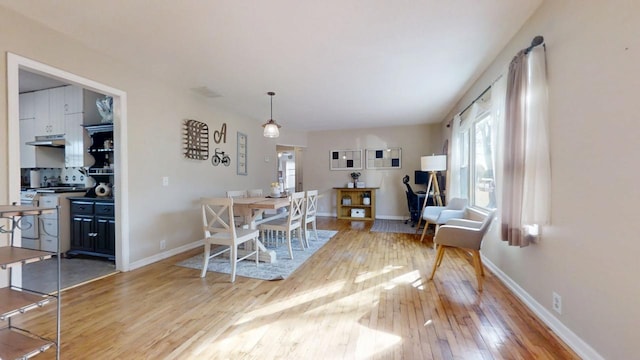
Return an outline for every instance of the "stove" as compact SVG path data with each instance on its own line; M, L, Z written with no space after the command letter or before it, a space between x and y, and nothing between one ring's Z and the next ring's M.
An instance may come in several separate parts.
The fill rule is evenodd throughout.
M32 216L24 216L22 217L19 225L21 230L22 242L22 246L28 248L39 250L39 217L36 215ZM34 189L28 189L20 191L20 204L28 206L38 206L40 194Z

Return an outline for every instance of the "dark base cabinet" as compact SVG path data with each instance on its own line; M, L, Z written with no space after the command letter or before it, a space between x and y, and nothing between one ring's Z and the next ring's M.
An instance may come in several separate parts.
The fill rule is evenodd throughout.
M115 219L114 204L112 199L75 198L70 198L71 202L71 249L67 252L67 256L79 255L80 254L104 257L115 260Z

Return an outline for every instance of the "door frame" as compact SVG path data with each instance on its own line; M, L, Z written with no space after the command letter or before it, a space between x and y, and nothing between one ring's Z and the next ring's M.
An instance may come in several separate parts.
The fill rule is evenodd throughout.
M129 208L127 131L127 93L123 91L68 72L48 65L7 51L7 99L8 121L8 191L10 203L19 202L20 194L20 140L19 103L19 71L23 70L35 73L113 97L113 111L114 139L118 145L114 152L115 160L115 168L114 187L119 190L115 194L116 244L116 270L123 271L128 271L130 267L129 232Z

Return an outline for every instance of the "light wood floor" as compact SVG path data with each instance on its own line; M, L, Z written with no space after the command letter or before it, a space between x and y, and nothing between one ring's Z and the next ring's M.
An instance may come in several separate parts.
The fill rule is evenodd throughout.
M126 273L121 273L63 292L61 359L463 359L578 359L487 270L483 293L478 293L471 260L462 252L448 252L433 282L428 280L434 255L431 244L421 244L413 234L369 233L370 223L319 218L319 228L340 230L338 234L286 280L272 282L239 277L234 284L229 283L229 275L210 273L202 280L197 270L174 266L177 262L198 253L199 249ZM25 327L49 331L51 313L32 311L29 316L18 317ZM49 360L55 354L51 350L36 358Z

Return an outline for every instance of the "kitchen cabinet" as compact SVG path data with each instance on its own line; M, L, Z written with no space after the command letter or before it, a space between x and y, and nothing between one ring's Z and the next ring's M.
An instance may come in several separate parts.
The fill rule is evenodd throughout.
M115 260L115 216L113 199L81 198L71 198L71 250L67 252L67 256L82 254L104 257Z
M45 294L29 289L23 288L19 276L23 264L51 259L54 255L59 254L57 249L53 252L25 249L14 244L14 234L19 218L27 215L34 216L55 212L56 208L0 205L0 218L9 219L10 227L9 231L10 239L9 246L0 246L0 268L9 271L9 286L0 289L0 318L2 326L0 328L0 359L28 359L52 348L56 348L56 359L60 358L60 278L59 274L60 264L60 256L56 256L57 262L56 291L51 294ZM26 323L22 321L16 327L14 319L29 311L36 311L55 302L56 310L55 315L38 320L43 323L50 323L54 331L49 331L47 335L34 333L25 328Z
M28 93L24 93L19 95L19 120L26 119L35 119L35 92L30 92Z
M60 167L64 162L64 152L61 148L39 147L25 144L26 142L33 141L35 137L36 118L33 118L20 119L20 163L21 168L53 168Z
M65 144L64 157L65 167L81 167L85 166L85 156L86 152L84 150L86 141L88 141L88 135L85 140L85 132L83 126L83 113L64 114L65 126Z
M64 134L64 88L62 87L43 90L34 92L35 96L35 135L38 136Z
M358 220L375 220L376 190L379 188L348 188L336 187L337 193L337 219ZM369 198L369 200L365 200L365 198Z
M40 250L49 251L55 251L59 245L60 253L64 253L71 249L70 242L71 235L69 226L70 218L70 205L67 198L81 196L85 192L69 192L65 193L40 195L39 204L44 207L54 207L59 206L59 210L57 213L47 214L40 216L40 223L41 227L40 232Z
M97 125L84 126L91 137L91 145L88 150L88 153L94 157L95 161L93 166L89 168L89 172L98 182L113 183L114 167L114 149L113 124L109 123Z

